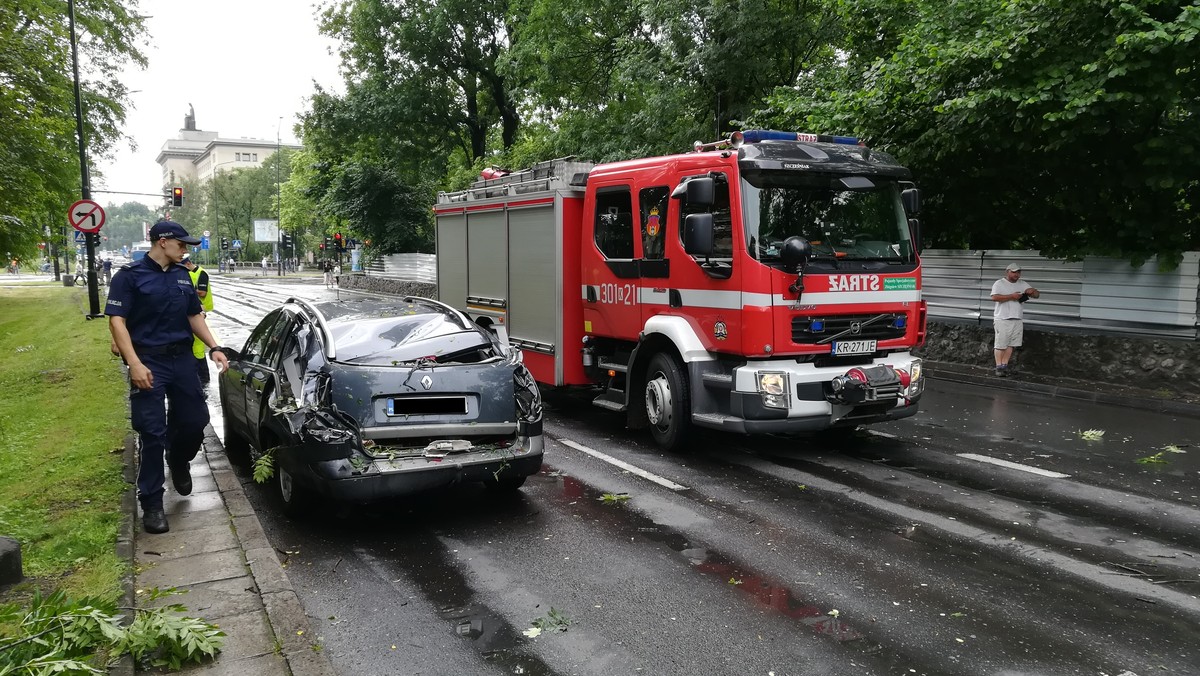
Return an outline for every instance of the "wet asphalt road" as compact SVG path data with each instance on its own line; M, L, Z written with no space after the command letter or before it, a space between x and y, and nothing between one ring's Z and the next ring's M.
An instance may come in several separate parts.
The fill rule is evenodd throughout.
M476 485L388 504L327 507L301 523L284 519L270 490L253 484L246 467L239 470L252 502L308 613L318 642L340 674L1130 674L1198 674L1200 668L1200 420L932 380L917 417L848 437L756 438L707 433L687 455L665 455L643 434L624 430L619 418L571 396L548 398L546 467L513 498L497 498ZM226 344L240 346L255 321L290 294L314 300L333 297L319 282L214 276L219 310L211 322ZM611 464L595 451L680 485L676 490ZM539 617L550 627L534 639L523 635ZM1098 441L1083 438L1086 430L1104 430Z

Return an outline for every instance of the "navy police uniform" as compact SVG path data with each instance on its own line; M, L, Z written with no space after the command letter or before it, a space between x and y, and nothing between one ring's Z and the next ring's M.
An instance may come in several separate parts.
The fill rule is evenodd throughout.
M165 478L164 459L172 467L187 464L198 454L209 415L192 350L193 336L188 317L201 313L202 305L185 267L174 263L166 271L148 256L124 266L113 277L105 311L107 315L124 317L136 354L153 375L153 387L144 391L131 384L130 403L132 427L140 435L141 453L137 482L139 499L144 511L162 510Z

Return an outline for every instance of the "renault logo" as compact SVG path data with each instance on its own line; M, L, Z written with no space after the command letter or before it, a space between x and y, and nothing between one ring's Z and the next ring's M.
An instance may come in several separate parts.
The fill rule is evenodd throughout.
M420 382L424 389L429 390L432 385L432 378L427 375L422 378Z
M850 333L856 335L860 334L862 330L862 323L855 321L850 324Z

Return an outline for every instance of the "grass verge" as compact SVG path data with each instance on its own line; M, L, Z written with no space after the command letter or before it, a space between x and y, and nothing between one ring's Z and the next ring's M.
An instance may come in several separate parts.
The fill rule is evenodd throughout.
M106 319L85 320L87 299L78 287L33 287L0 288L0 533L20 540L26 580L0 595L0 603L22 600L36 589L117 600L126 562L117 559L114 548L121 519L121 497L127 486L122 478L122 451L128 423L127 383L118 359L110 354Z

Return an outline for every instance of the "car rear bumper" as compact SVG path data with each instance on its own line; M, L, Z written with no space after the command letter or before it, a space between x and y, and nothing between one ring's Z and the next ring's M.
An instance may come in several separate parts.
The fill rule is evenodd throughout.
M529 476L540 471L543 457L543 436L519 437L518 444L506 449L464 452L439 458L431 457L375 458L356 468L346 459L314 462L299 469L297 478L306 483L319 494L336 500L362 502L386 499L448 487L456 484Z

